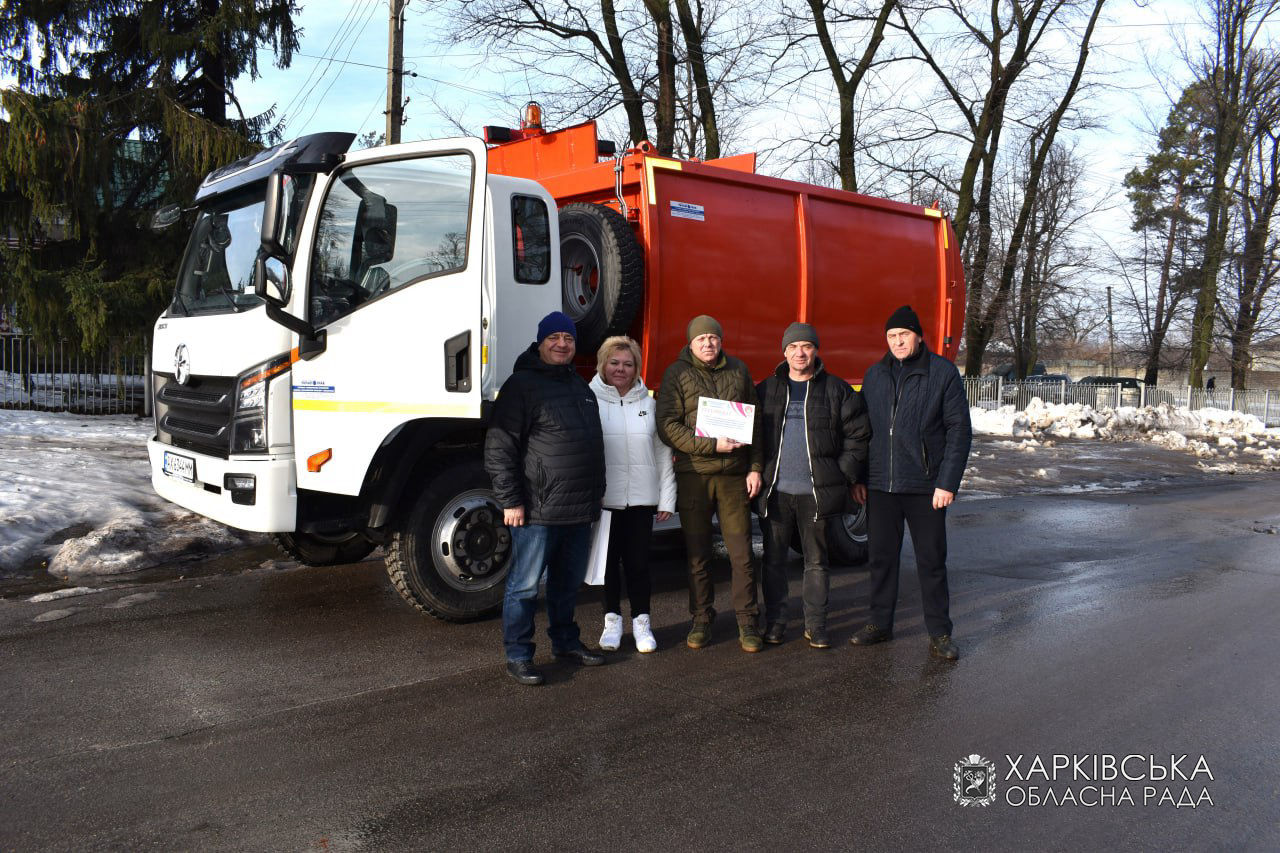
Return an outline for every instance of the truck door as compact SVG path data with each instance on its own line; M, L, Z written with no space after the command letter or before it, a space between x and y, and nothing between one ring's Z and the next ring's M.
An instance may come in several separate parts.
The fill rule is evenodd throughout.
M298 487L342 494L358 494L371 458L385 437L402 423L419 418L478 418L480 414L481 303L486 154L480 140L456 139L356 152L330 177L321 197L313 201L305 245L294 266L294 281L305 282L305 317L326 336L322 354L294 365L292 401Z

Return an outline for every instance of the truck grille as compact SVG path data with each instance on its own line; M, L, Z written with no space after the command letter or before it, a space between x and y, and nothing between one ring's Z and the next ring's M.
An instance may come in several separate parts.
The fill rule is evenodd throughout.
M174 446L224 458L229 455L231 425L235 396L236 377L192 376L187 385L179 385L173 376L163 375L155 396L157 430L161 440Z

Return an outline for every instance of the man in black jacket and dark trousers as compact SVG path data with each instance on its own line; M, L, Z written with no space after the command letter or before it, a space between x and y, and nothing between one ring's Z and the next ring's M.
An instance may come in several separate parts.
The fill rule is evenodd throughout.
M517 358L514 371L501 388L486 435L483 459L512 537L513 553L507 577L502 618L503 638L509 674L521 684L540 685L545 677L532 665L538 584L545 571L548 630L554 655L589 667L605 663L604 656L583 647L575 617L576 595L586 573L592 522L599 518L605 486L603 438L596 396L572 367L576 349L576 327L562 312L552 312L538 323L538 340Z
M826 625L829 584L825 520L844 511L851 487L864 478L870 428L863 399L845 381L826 372L818 353L818 334L811 324L796 322L789 325L782 338L784 360L756 390L760 401L761 442L764 454L763 488L757 502L765 545L763 584L766 624L764 643L782 644L787 624L788 581L786 571L793 532L798 532L804 560L802 595L806 638L811 648L824 649L831 647Z
M958 660L958 649L952 639L946 564L945 508L953 502L965 469L972 435L968 403L963 382L954 364L927 349L918 315L908 306L902 306L886 321L887 355L867 370L862 391L872 423L868 485L855 487L855 497L867 505L871 586L870 621L851 640L852 645L870 645L891 639L898 591L899 565L904 525L909 526L915 551L925 622L931 637L930 654L948 661Z

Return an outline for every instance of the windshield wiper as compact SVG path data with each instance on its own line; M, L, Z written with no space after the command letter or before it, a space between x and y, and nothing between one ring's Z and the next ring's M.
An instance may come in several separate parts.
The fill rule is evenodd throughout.
M175 307L179 308L183 316L190 316L190 309L188 308L179 291L175 290L170 307Z
M239 313L242 309L235 300L234 295L234 291L229 287L224 287L212 292L223 295L229 303L234 313Z

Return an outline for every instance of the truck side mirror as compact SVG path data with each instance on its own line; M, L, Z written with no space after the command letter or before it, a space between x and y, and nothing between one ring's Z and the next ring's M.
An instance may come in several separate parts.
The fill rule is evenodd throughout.
M182 209L180 205L176 204L171 204L158 209L153 215L150 227L152 231L158 233L168 228L180 220L182 213Z
M288 303L290 294L290 286L288 270L284 262L276 256L264 256L260 254L255 263L255 286L258 293L269 303L282 307Z
M284 187L285 175L277 171L268 176L260 233L261 250L268 256L282 257L287 253L283 243L285 234L286 196Z

